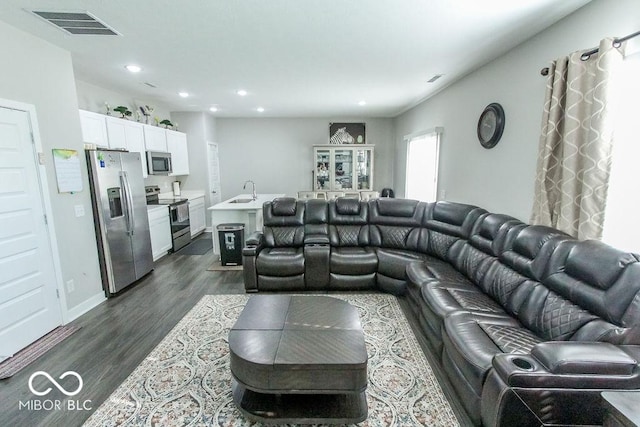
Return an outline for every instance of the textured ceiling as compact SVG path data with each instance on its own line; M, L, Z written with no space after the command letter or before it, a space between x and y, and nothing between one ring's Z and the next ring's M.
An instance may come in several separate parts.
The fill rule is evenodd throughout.
M499 56L590 1L588 0L369 0L188 0L84 0L1 0L0 20L46 40L71 52L76 78L106 88L130 94L134 98L161 103L176 111L206 111L214 104L220 109L214 114L224 117L327 117L331 116L392 117L407 109L480 66ZM88 12L117 31L120 36L75 36L67 34L33 14L32 10ZM143 67L139 74L130 74L123 66L133 63ZM426 83L434 74L444 74L435 83ZM235 92L241 88L248 90L248 96L240 97ZM179 91L189 92L190 96L184 99L177 96ZM254 110L259 106L265 107L264 114Z

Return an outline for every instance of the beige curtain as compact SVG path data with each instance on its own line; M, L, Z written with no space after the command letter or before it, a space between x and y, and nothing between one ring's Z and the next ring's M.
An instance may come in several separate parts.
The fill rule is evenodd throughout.
M612 109L613 81L612 77L621 66L623 59L622 49L613 47L611 39L605 39L600 42L599 51L584 62L581 58L583 52L576 52L566 57L559 58L550 65L539 146L534 202L531 223L552 226L580 239L601 239L611 163L613 118Z

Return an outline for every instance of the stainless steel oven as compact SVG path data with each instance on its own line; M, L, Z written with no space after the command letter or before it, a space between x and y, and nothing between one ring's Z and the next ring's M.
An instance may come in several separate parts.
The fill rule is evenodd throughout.
M166 205L168 206L172 239L172 249L174 252L191 243L191 237L189 211L189 203L187 199L179 198L167 198L159 199L160 190L158 186L145 186L147 205Z
M191 242L190 222L189 213L189 202L185 199L169 204L170 223L171 227L173 246L173 250L174 252L187 245Z

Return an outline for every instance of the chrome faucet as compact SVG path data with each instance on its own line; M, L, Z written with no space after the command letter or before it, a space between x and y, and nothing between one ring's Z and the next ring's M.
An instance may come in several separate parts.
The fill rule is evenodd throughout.
M244 182L243 189L246 189L247 184L250 183L251 183L252 187L252 198L254 201L257 200L256 188L255 184L252 180L248 180Z

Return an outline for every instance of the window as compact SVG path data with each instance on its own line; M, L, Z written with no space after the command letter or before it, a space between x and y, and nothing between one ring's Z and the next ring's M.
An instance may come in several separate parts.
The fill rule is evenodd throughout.
M640 226L638 226L638 209L640 205L640 192L638 192L638 183L640 183L640 134L638 130L638 99L640 99L640 48L630 54L627 48L627 54L617 85L619 102L615 118L612 163L605 215L603 241L619 249L636 253L640 253Z
M429 202L436 201L437 193L437 183L439 156L439 144L441 129L436 127L436 130L408 137L406 169L406 180L405 185L407 198L417 200Z

